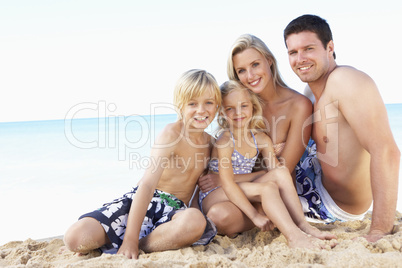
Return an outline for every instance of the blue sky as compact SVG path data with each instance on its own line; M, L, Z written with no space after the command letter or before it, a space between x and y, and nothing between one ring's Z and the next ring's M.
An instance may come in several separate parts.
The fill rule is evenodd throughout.
M180 74L189 69L196 68L206 69L214 75L220 84L226 80L226 62L229 49L236 38L243 33L251 33L265 41L277 58L282 76L293 89L303 92L304 86L290 69L282 35L284 27L295 17L307 13L319 15L328 20L333 32L338 64L351 65L367 73L375 80L386 103L402 103L401 84L399 79L402 54L399 50L402 39L399 33L402 25L402 2L396 0L374 1L274 1L220 1L214 0L130 1L74 0L70 1L20 0L0 0L0 89L2 93L0 100L0 122L63 119L78 107L99 107L99 109L81 109L74 113L74 117L86 117L150 114L157 103L171 103L174 85ZM155 113L175 113L171 108L159 109Z

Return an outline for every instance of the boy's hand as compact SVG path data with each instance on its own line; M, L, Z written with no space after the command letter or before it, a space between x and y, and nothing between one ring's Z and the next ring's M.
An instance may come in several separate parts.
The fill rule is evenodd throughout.
M200 188L204 193L209 191L221 185L219 185L220 180L219 179L219 175L217 174L206 174L208 175L201 176L198 180L198 184Z
M262 215L258 213L252 220L253 222L256 226L257 227L261 229L261 231L270 231L274 229L275 227L273 223L264 215Z
M130 259L138 259L139 251L138 244L134 242L127 242L123 241L122 245L119 249L117 253L117 254L121 254L125 256Z

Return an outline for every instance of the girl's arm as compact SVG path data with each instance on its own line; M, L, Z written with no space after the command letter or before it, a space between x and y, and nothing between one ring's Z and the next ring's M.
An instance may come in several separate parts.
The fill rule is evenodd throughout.
M250 202L244 193L239 186L234 180L233 170L231 157L234 149L232 146L226 146L218 148L219 170L221 179L222 187L229 200L233 203L249 217L253 222L256 226L263 230L268 230L269 219L259 213ZM229 138L225 137L218 141L218 145L231 144L226 141Z
M198 181L198 185L203 192L208 192L208 191L213 189L216 187L221 186L221 182L220 175L215 173L210 173L200 177ZM234 180L236 183L245 182L251 182L265 174L267 174L265 170L255 172L246 174L235 174L234 176Z
M280 164L275 154L272 141L270 137L264 133L256 133L255 136L257 144L257 146L261 153L263 157L263 161L265 165L265 166L268 171L280 166Z
M163 172L163 168L160 164L156 167L155 163L163 163L157 159L164 159L169 158L171 152L174 151L174 146L165 148L152 148L150 155L150 165L147 169L138 185L139 186L137 191L133 198L131 207L129 212L125 234L122 244L118 251L118 254L122 254L131 259L132 258L137 259L139 254L139 236L141 227L149 205L160 178ZM175 140L173 132L166 127L156 141L156 144L160 145L167 144L176 144L170 142Z

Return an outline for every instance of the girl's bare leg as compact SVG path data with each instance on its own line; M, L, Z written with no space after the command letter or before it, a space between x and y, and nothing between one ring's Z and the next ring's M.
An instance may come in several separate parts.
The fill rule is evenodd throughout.
M263 183L240 183L239 185L250 201L256 202L261 201L263 209L268 218L273 222L285 237L287 239L289 247L318 248L322 248L325 246L319 239L306 234L296 225L286 207L280 195L278 187L275 182L268 181Z
M206 215L215 223L219 234L226 235L230 237L236 236L236 234L250 230L256 226L253 223L236 205L229 201L223 201L215 204L211 206Z
M301 230L311 235L324 240L336 239L335 235L328 232L323 232L308 223L305 219L301 204L299 199L290 174L287 168L277 168L270 171L266 174L255 181L258 182L266 182L268 181L275 182L278 186L281 198L294 222Z
M217 228L219 234L226 235L232 237L241 232L249 230L255 227L251 220L235 205L228 199L223 189L220 187L212 192L203 200L202 207L204 213L213 221Z

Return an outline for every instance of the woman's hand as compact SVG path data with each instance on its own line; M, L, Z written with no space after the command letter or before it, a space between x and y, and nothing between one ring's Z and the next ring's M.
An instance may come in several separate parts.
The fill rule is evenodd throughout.
M219 175L211 173L200 177L198 180L198 185L203 193L207 192L219 186L221 186L220 183Z

